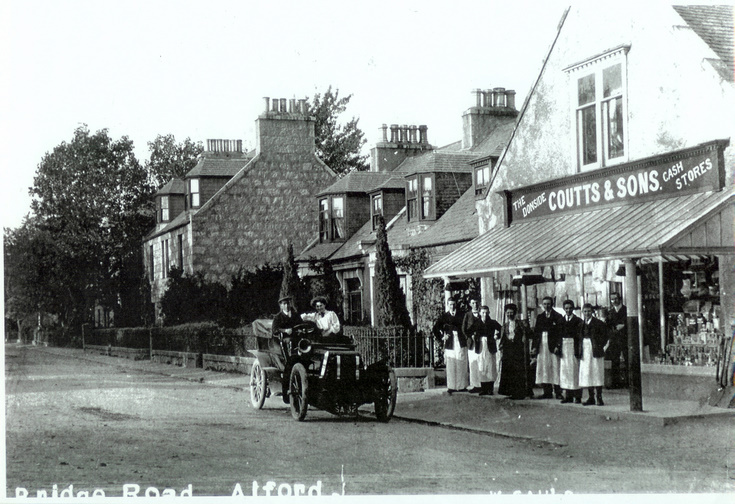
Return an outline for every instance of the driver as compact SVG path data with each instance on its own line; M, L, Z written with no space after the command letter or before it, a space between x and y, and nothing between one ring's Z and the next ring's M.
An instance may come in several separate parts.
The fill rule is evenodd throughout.
M278 301L280 309L279 313L274 317L272 325L272 334L275 336L291 336L293 331L293 327L302 322L301 318L293 307L291 296L283 296Z
M334 312L326 309L326 299L320 295L311 300L311 305L315 310L315 312L302 314L301 317L304 321L314 322L320 331L322 337L341 335L341 326L337 314Z

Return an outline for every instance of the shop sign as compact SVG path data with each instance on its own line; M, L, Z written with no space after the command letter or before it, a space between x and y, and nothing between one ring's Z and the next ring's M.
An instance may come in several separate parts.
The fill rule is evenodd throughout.
M582 212L604 205L622 205L688 193L722 188L721 160L722 150L716 148L718 143L711 143L704 146L665 156L661 156L616 167L603 169L511 191L505 191L510 221L514 222L564 213Z

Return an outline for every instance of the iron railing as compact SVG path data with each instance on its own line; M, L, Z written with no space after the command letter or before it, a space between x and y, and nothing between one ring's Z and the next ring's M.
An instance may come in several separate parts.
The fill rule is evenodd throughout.
M352 339L367 365L383 360L387 361L392 366L396 368L417 367L428 367L432 366L430 349L428 348L425 336L411 327L395 326L382 328L355 326L346 326L343 333Z

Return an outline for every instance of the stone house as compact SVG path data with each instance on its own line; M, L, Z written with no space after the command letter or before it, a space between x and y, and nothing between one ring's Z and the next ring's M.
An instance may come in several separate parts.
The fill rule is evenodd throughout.
M486 187L478 193L475 209L481 235L430 266L426 276L451 280L481 276L483 296L495 317L502 318L504 304L511 301L521 306L521 315L533 320L543 295L552 297L558 310L565 299L607 307L611 293L622 293L632 330L630 367L649 366L645 383L654 383L657 363L699 365L700 372L689 367L687 374L715 375L715 368L732 375L732 356L725 356L717 368L717 345L733 335L735 315L735 275L733 170L735 150L730 141L735 131L735 102L732 6L680 6L644 4L601 12L592 6L567 8L533 88L522 106L513 135ZM669 384L676 379L667 365Z
M375 260L375 231L379 215L385 219L389 245L394 256L405 255L411 248L427 248L432 254L443 255L478 235L477 219L473 217L475 193L486 184L493 167L508 139L517 115L514 91L498 88L490 90L475 90L476 104L463 114L463 135L460 141L438 148L428 143L426 126L391 125L389 139L387 126L383 125L383 138L371 151L371 168L369 172L357 172L349 174L317 194L317 204L320 210L319 234L297 257L303 277L310 275L308 261L315 259L327 259L333 267L343 291L343 313L348 324L374 324L376 315L373 300L373 283ZM411 281L404 273L399 271L410 314L412 310Z
M297 250L305 247L317 232L318 213L312 200L318 192L332 184L337 175L315 155L315 119L307 113L305 100L265 99L265 110L256 120L256 149L251 152L243 152L241 140L208 140L206 148L195 167L180 180L171 180L155 194L157 226L144 238L143 250L146 269L152 288L151 302L158 303L164 291L168 272L171 267L181 268L187 274L202 272L206 279L226 284L241 269L250 270L265 263L277 264L284 259L289 243Z

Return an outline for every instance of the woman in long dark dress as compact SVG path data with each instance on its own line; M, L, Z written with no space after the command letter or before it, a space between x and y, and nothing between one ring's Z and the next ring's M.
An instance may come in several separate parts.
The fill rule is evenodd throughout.
M529 362L528 347L528 342L531 335L531 329L524 320L516 320L517 308L515 304L507 304L505 310L505 320L502 327L499 345L502 352L500 380L498 394L508 396L512 399L522 399L528 396L527 371Z

